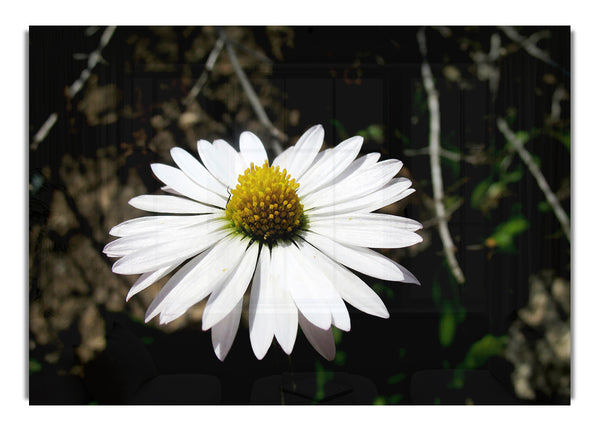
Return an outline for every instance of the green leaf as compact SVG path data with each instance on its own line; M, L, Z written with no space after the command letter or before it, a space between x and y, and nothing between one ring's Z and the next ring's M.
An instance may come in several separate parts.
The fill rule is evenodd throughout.
M504 173L501 178L502 183L512 183L517 182L521 180L523 176L523 172L521 168L519 167L513 171Z
M340 344L342 339L343 333L342 331L335 327L332 327L332 331L334 339L336 346Z
M456 323L455 315L450 305L446 302L444 304L442 313L440 318L439 327L439 340L441 345L445 347L449 346L453 342L455 334L456 327Z
M543 213L550 211L552 209L550 205L547 201L540 201L537 206L538 210Z
M400 382L406 378L406 375L403 373L399 373L392 376L388 379L388 384L396 384Z
M36 373L34 372L39 372L42 370L42 366L39 362L34 359L30 359L29 362L29 374Z
M372 287L372 288L378 295L383 296L384 296L389 299L393 299L394 297L394 290L386 285L385 285L381 283L375 283Z
M514 238L528 229L530 223L521 215L519 214L514 216L509 220L497 226L492 236L486 240L486 244L490 247L496 247L501 250L514 250Z
M387 405L385 397L381 396L377 396L379 397L376 397L373 403L375 405Z
M333 380L334 376L333 372L326 370L325 369L320 362L316 362L315 366L316 372L316 390L315 397L313 402L317 402L322 400L325 396L325 384L329 381Z
M485 197L488 189L492 183L491 178L487 178L475 186L471 195L471 206L476 209L481 207Z
M341 122L335 119L331 119L331 123L334 127L342 140L343 140L349 137L348 133L344 127Z
M385 138L385 134L383 126L375 124L370 125L366 128L357 132L358 135L362 136L366 139L372 140L380 144L384 142Z
M474 369L483 366L488 360L491 357L500 355L506 346L508 340L507 336L503 336L497 337L487 333L484 337L472 344L467 353L463 362L463 367L467 369Z
M334 363L337 365L341 366L345 365L347 356L346 353L346 352L338 350L334 359Z
M516 131L515 134L516 139L523 143L525 143L530 139L530 135L528 132L524 131Z

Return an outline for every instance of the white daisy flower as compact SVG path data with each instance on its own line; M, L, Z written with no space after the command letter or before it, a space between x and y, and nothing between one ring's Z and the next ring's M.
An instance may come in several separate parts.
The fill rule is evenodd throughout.
M275 338L287 355L292 352L299 324L308 340L321 355L331 361L336 354L332 326L349 332L350 318L344 301L371 315L388 318L389 314L381 299L350 269L379 279L419 284L416 278L400 264L369 248L395 248L411 246L423 240L415 231L423 227L419 222L403 217L372 212L414 193L409 179L395 177L403 165L399 160L378 161L380 154L373 153L357 158L364 138L357 136L346 140L335 147L320 152L325 130L319 124L306 131L295 145L285 150L269 164L266 151L258 137L247 131L240 135L239 152L222 139L212 144L202 139L197 144L201 162L181 148L172 148L171 154L178 168L162 164L150 165L155 176L167 186L162 189L169 195L142 195L129 200L132 206L141 210L170 214L137 218L117 225L109 233L118 237L103 249L108 256L120 258L113 264L113 272L120 274L141 274L127 295L127 300L163 277L177 270L150 304L145 317L146 323L158 315L161 324L166 324L183 315L190 307L208 297L202 320L203 330L212 329L212 342L217 357L222 361L229 351L239 326L244 294L249 287L249 329L252 348L257 358L262 360Z

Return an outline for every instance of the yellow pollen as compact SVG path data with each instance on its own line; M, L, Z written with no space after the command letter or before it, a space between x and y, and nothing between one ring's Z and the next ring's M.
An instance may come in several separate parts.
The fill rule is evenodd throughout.
M257 167L252 163L244 173L238 177L238 184L232 192L226 208L226 217L231 220L238 230L258 241L270 243L283 238L289 238L303 223L303 207L295 191L299 185L290 176L284 168L282 172L279 167L270 166L267 160L261 167Z

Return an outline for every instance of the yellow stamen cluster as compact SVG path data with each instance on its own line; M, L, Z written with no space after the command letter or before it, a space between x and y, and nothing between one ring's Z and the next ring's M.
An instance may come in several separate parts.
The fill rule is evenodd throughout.
M234 224L237 229L258 241L271 243L282 238L289 238L297 228L301 227L303 222L303 207L295 191L299 185L290 176L284 168L281 172L279 167L270 166L267 160L262 167L256 167L253 163L244 173L238 177L238 184L231 194L226 209L226 215Z

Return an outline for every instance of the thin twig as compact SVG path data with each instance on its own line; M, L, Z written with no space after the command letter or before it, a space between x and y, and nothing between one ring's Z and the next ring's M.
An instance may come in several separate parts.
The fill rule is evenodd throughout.
M91 75L91 72L102 59L101 53L103 49L109 42L116 28L115 26L108 26L102 34L99 46L89 55L88 60L87 68L82 71L79 78L67 89L66 93L68 97L72 99L83 87Z
M47 119L34 136L30 148L33 151L35 151L40 143L44 140L56 122L58 118L58 114L54 112L54 113L50 114Z
M221 53L225 43L224 39L221 35L216 42L215 45L209 55L202 73L188 94L182 102L187 106L197 97L205 83L207 82L209 74L211 73L218 58Z
M460 208L464 202L462 198L444 209L444 213L445 221L449 220L452 214ZM424 229L427 229L438 224L441 219L435 216L434 218L423 221L422 224Z
M563 231L570 243L571 238L570 227L570 221L568 216L561 206L557 196L551 190L543 174L540 169L536 164L531 155L524 147L525 142L514 133L503 118L497 118L497 124L498 128L507 140L517 152L535 179L560 223Z
M500 80L500 69L497 64L496 64L500 56L501 43L501 39L499 33L495 33L491 36L490 43L490 49L488 58L489 60L490 73L489 78L489 87L494 99L496 98Z
M278 155L282 150L279 141L285 142L289 139L285 134L276 128L269 119L257 95L247 77L245 73L240 65L231 42L229 40L223 31L221 31L221 35L225 38L226 49L233 67L239 79L249 101L259 120L269 131L274 138L273 142L274 146L274 150Z
M103 61L101 54L102 49L108 44L116 28L113 26L109 26L105 30L101 37L98 48L91 53L88 57L87 68L82 71L79 78L72 83L66 90L66 95L71 99L80 91L91 75L91 71L98 63ZM47 119L34 136L31 143L30 148L33 152L37 149L39 145L46 137L59 118L57 113L51 113Z
M229 42L235 47L254 57L258 60L271 66L274 62L271 59L259 52L254 49L252 49L245 45L239 42L229 39Z
M465 282L465 278L456 258L455 254L455 247L447 223L448 218L444 205L444 192L440 161L440 113L438 95L434 82L432 72L427 59L427 51L425 33L424 27L417 32L417 38L423 59L421 70L425 89L427 94L428 106L430 113L430 117L429 126L430 130L429 139L429 150L432 180L434 203L438 229L447 261L451 271L457 282L461 284Z
M552 97L552 101L550 119L549 119L551 123L555 123L560 120L561 110L561 101L568 99L568 95L563 85L561 84L555 90Z
M465 156L458 152L451 151L440 148L439 152L440 156L453 161L457 162L464 161L473 164L477 164L477 158L475 157ZM404 150L403 154L408 157L418 156L423 155L430 155L430 147L425 147L418 149L408 149Z
M514 27L506 26L500 26L499 28L504 32L507 37L522 46L529 55L559 69L564 73L568 75L569 73L551 58L549 54L538 47L537 42L546 35L546 32L542 32L536 33L527 38L521 35Z

